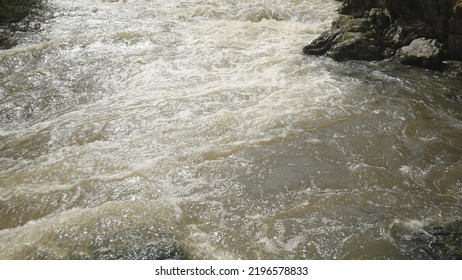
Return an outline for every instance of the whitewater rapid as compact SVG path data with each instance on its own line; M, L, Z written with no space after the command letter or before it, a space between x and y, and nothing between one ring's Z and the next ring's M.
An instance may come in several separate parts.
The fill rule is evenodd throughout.
M444 225L461 219L462 193L462 139L461 82L433 72L385 62L354 62L338 63L328 58L303 56L300 49L329 27L339 5L336 1L311 0L277 1L147 1L143 0L81 1L54 0L49 2L51 17L41 24L40 32L20 34L18 46L0 52L0 259L176 258L213 259L288 259L435 258L431 247L407 241L425 231L425 226ZM422 246L430 253L418 253Z

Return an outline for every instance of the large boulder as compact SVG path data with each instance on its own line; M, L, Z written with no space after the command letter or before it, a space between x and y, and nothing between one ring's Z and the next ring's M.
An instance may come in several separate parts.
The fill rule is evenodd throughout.
M441 68L443 60L443 50L441 46L436 39L431 39L419 38L412 41L410 45L403 47L397 51L396 56L399 60L401 62L404 64L419 66L433 69L437 69Z
M337 42L330 49L327 53L327 55L338 61L353 60L363 60L367 61L383 59L384 57L383 53L381 49L380 44L373 36L369 36L365 33L359 32L346 32L337 37Z
M351 16L341 16L333 22L332 27L334 29L325 32L302 50L304 53L310 55L327 55L338 61L351 60L378 60L384 58L380 41L376 40L377 35L375 31L375 26L371 20L362 18L355 18Z

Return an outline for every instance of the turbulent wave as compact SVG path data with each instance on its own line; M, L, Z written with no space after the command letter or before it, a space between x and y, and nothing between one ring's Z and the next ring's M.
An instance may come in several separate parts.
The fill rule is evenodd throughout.
M131 259L168 258L264 259L457 258L457 253L444 247L457 239L457 223L461 218L461 133L462 126L460 81L442 77L436 73L385 62L376 63L352 62L340 64L324 57L308 57L301 54L301 48L329 26L339 2L318 0L270 1L135 1L78 1L56 0L51 2L54 13L36 34L23 34L17 47L0 53L0 258L29 259ZM434 241L419 234L424 231L437 237L438 247L414 245ZM435 229L441 227L456 237L451 240L440 238ZM408 226L410 220L423 225L417 229Z

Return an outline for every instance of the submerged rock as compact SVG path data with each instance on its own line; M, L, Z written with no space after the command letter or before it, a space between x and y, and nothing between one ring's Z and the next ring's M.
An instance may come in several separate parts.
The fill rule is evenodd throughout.
M62 243L62 247L60 251L56 251L45 249L33 248L26 259L34 259L53 260L60 259L83 260L183 260L190 259L190 257L174 234L156 231L146 227L134 227L130 229L122 229L119 231L101 231L97 232L91 231L80 233L72 239Z
M434 69L439 69L442 67L443 57L443 53L442 46L434 39L419 38L414 40L413 40L409 46L402 47L396 54L398 60L404 64L424 67Z
M111 260L184 260L189 259L187 255L183 249L176 244L146 244L145 246L132 248L128 246L124 247L114 248L106 248L98 250L88 255L76 255L70 256L70 258L81 259Z
M449 60L444 62L445 71L449 73L451 76L458 77L462 78L462 61ZM457 96L456 98L458 101L458 103L462 104L462 98L461 96Z
M416 228L406 226L402 224L394 224L391 229L391 235L397 245L409 259L423 259L446 260L462 260L462 221L456 221L451 223L440 225L425 226Z
M9 27L7 26L2 27L4 28L0 27L0 50L3 49L7 49L12 47L16 44L16 40L13 37L13 32L11 32Z

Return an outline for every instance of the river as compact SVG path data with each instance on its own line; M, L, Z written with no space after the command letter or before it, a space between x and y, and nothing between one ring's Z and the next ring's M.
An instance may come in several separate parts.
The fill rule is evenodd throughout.
M274 1L202 0L193 1L153 0L49 0L53 15L41 24L40 32L23 33L16 48L0 51L0 259L108 259L127 258L258 259L398 259L445 258L423 237L431 235L427 227L441 227L462 220L462 81L439 73L401 65L394 62L336 62L328 58L302 55L302 48L329 27L340 2L320 0L278 0Z

